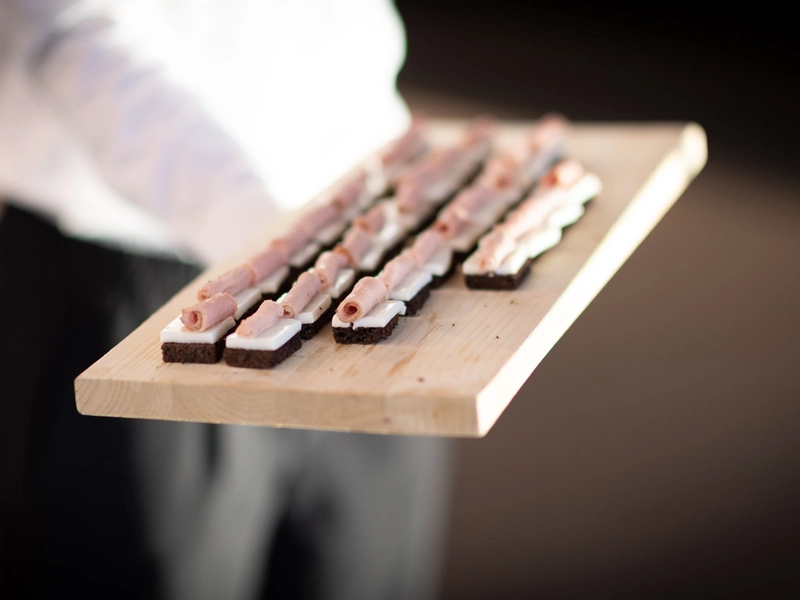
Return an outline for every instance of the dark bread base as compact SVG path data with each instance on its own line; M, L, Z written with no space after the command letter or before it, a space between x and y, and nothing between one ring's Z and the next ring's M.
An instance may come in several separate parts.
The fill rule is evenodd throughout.
M465 275L465 282L468 288L474 289L491 290L513 290L518 288L521 283L525 280L531 269L532 259L528 259L516 274L512 275L498 275L494 273L490 273L478 275Z
M207 343L187 343L165 342L161 344L163 362L170 363L189 363L212 364L217 363L222 357L225 344L225 335L220 340L213 344Z
M399 315L395 315L383 328L349 328L333 327L333 337L336 342L342 344L374 344L389 337L399 321Z
M331 305L314 323L302 324L300 333L299 334L303 340L309 340L320 331L325 324L330 322L338 304L335 306L333 300Z
M405 302L406 310L405 316L416 316L429 297L432 289L432 281L425 286L410 300Z
M300 348L302 344L299 331L281 347L273 351L253 350L234 348L224 348L224 359L227 365L234 367L257 369L266 369L274 367L285 360Z

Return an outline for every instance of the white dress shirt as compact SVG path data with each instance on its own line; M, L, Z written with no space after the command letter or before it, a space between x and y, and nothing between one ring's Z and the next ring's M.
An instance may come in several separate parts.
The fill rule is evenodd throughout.
M298 207L373 150L408 126L409 112L396 91L395 79L405 55L404 31L394 6L387 0L0 0L0 195L49 217L67 234L142 253L172 253L210 263L231 253L279 211Z

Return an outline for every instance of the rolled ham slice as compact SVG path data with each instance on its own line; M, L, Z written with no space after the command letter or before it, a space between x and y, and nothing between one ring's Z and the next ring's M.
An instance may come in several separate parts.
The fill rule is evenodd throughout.
M367 232L362 229L353 227L347 232L341 244L339 244L334 248L334 252L342 253L347 257L349 265L353 267L357 267L360 259L372 243L372 236Z
M365 187L367 180L367 172L362 168L360 168L352 174L346 177L332 192L330 202L340 210L344 211L356 204Z
M290 242L284 238L276 238L271 241L268 247L269 250L274 250L278 252L284 262L288 260L289 256L292 254L292 250Z
M469 218L464 213L457 211L450 211L439 216L433 226L434 230L440 233L444 239L451 239L466 231L470 224Z
M304 249L311 239L314 233L314 230L308 230L301 221L298 223L294 224L287 234L281 238L279 238L286 242L289 253L290 256Z
M506 219L502 224L496 226L495 228L503 231L514 238L518 238L545 225L549 216L556 210L569 202L569 197L565 190L559 187L551 187L544 190L539 190L533 195L524 200Z
M490 144L491 136L495 129L495 122L493 118L487 115L482 115L473 120L466 129L462 137L461 148L469 148L479 144Z
M553 113L542 116L536 125L529 135L527 140L528 146L533 152L548 150L563 143L566 137L569 125L567 120L563 116Z
M480 184L498 189L503 189L508 188L516 184L521 165L519 160L509 153L503 153L490 160L484 169L478 180Z
M576 184L585 174L585 170L581 163L574 159L566 159L561 161L551 168L542 178L539 186L543 188L558 186L567 189Z
M408 215L418 215L422 213L425 207L423 200L423 195L422 186L414 179L409 179L401 182L397 189L395 197L398 209L402 213Z
M306 271L301 274L281 303L284 317L293 318L303 310L313 296L314 296L321 290L321 284L317 275Z
M432 185L439 179L446 175L449 170L453 167L462 153L462 149L458 148L441 148L429 153L411 168L409 172L408 178L412 178L424 187Z
M480 185L473 185L461 191L456 197L448 206L445 212L456 211L462 211L471 216L476 214L484 207L491 202L494 196L494 191L492 188Z
M500 230L494 230L480 240L474 256L481 271L487 272L496 270L507 256L516 249L517 245L515 239L504 231Z
M182 309L180 319L187 331L196 332L204 331L236 313L238 306L236 299L229 292L223 292L214 295L190 307Z
M217 294L224 292L234 295L252 285L252 271L246 266L240 266L224 273L214 280L207 283L199 289L197 296L197 300L201 301L205 300Z
M428 155L405 177L400 180L396 187L395 197L398 208L403 214L417 216L423 215L428 205L426 201L432 196L431 192L443 181L456 166L462 152L456 149L450 148L433 152Z
M417 236L413 244L409 250L409 255L414 261L417 266L423 266L438 249L444 240L440 232L433 229L428 229Z
M253 285L266 277L284 265L287 258L280 249L273 247L254 255L249 258L245 265L251 271L251 285Z
M353 227L361 229L371 234L376 234L380 232L385 223L385 212L384 208L380 203L374 206L363 215L355 219L353 223Z
M348 262L347 256L341 253L326 251L319 256L314 267L314 274L318 277L322 289L326 289L332 285L336 280L341 269L347 266Z
M425 143L422 135L422 126L420 120L415 120L407 131L401 136L392 142L380 152L380 161L386 171L390 171L409 161L422 151L425 147Z
M334 204L330 203L319 206L308 213L303 217L301 222L304 232L311 238L316 232L332 222L340 216L342 209Z
M406 276L416 267L416 263L409 255L404 253L399 255L387 262L377 279L383 283L390 292L405 279Z
M342 302L337 309L337 315L341 321L346 323L355 321L368 314L378 303L388 300L388 291L385 285L375 277L364 277L357 282L353 290Z
M241 337L250 338L255 337L276 324L283 315L283 307L272 300L268 300L261 303L258 309L253 315L242 321L236 330L236 334Z
M538 202L535 196L524 202L508 216L504 222L495 227L496 230L500 230L512 237L518 239L527 233L535 230L541 227L545 224L552 209L548 202Z

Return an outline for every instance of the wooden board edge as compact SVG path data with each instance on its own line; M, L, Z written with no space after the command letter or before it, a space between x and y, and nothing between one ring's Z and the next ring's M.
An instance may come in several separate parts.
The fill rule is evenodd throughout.
M79 413L88 416L154 419L158 420L263 426L294 429L312 429L332 431L401 435L433 435L447 437L479 437L475 396L456 396L443 398L406 395L387 398L377 404L372 397L362 398L357 395L339 398L323 394L294 394L278 400L267 397L258 389L231 390L224 385L211 386L206 391L226 400L209 406L205 416L193 402L194 387L187 385L164 386L147 382L126 382L85 377L75 381ZM124 399L111 407L105 403L96 404L92 401L109 395ZM134 401L139 404L135 409L129 404ZM219 414L225 414L228 418L220 419Z

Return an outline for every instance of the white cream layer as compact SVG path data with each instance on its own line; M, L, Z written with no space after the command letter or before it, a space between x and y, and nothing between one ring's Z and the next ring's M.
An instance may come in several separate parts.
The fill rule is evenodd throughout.
M587 173L574 185L567 191L571 202L584 204L601 193L602 189L602 183L598 176L592 173Z
M308 303L303 307L301 312L296 314L294 318L299 320L305 324L312 323L331 305L331 298L327 291L320 291L310 299ZM281 295L276 301L280 305L288 294L288 292Z
M402 240L406 236L406 231L400 221L396 211L392 202L387 201L383 204L385 207L386 220L383 227L380 232L374 236L373 241L359 262L359 270L370 272L377 270L381 263L386 251L392 248Z
M535 231L524 236L520 239L520 243L526 246L529 258L534 258L557 245L561 240L563 231L559 228L547 228L547 229Z
M342 328L381 328L385 327L394 316L398 315L405 315L406 311L405 304L401 301L391 300L377 304L370 313L352 323L343 323L335 313L332 319L332 326Z
M519 239L517 248L505 257L494 273L498 275L513 275L517 273L529 258L534 258L556 245L560 242L562 233L560 228L549 228L531 233ZM480 269L474 253L462 264L462 270L465 275L475 275L484 274L488 271Z
M391 219L392 220L387 219L383 227L376 237L377 239L377 243L385 248L391 248L397 244L405 235L405 231L396 216Z
M247 288L238 293L234 296L237 302L237 310L233 317L237 320L241 319L245 312L261 300L261 296L262 294L260 288Z
M520 244L510 253L506 256L494 272L499 275L512 275L516 274L529 258L527 248L525 245ZM476 257L477 253L474 253L463 262L462 270L465 275L475 275L484 274L488 271L480 268Z
M448 244L453 251L460 252L465 252L474 246L479 237L486 232L490 225L482 222L474 222L469 224L467 230L455 237L447 241Z
M390 300L410 301L418 294L421 289L430 283L432 279L432 275L428 272L420 269L413 271L406 276L400 284L389 293Z
M386 249L377 244L373 244L361 258L358 266L360 271L374 272L380 264Z
M519 199L520 195L519 191L515 189L508 189L494 198L472 217L473 222L479 222L487 225L491 225L498 221L507 210Z
M179 316L171 322L161 331L160 337L161 343L190 343L213 344L223 337L229 330L235 326L235 322L232 317L228 317L219 323L204 331L197 332L193 332L185 330Z
M289 273L289 266L284 265L257 283L256 287L260 290L262 294L273 294L277 292L288 275Z
M570 204L556 210L548 216L547 223L550 228L563 228L573 224L578 221L585 211L585 210L582 204Z
M368 205L372 199L382 195L388 187L389 182L380 159L377 154L366 159L362 165L367 173L367 179L365 185L364 190L359 198L358 204L362 206Z
M257 336L252 338L241 337L235 332L226 338L226 347L231 348L250 350L273 351L281 347L301 330L301 322L296 319L281 318L275 325L267 329Z
M399 210L397 219L400 226L405 232L411 231L415 229L423 222L431 216L431 215L436 209L434 204L422 205L426 207L420 211L420 214L412 214L400 213Z
M341 269L337 276L336 281L326 290L332 298L337 299L341 297L345 291L349 289L352 285L355 277L355 271L352 269L346 268L348 269Z
M321 251L321 247L319 243L312 241L303 249L291 256L288 261L289 265L297 268L302 267L308 263L313 257Z
M446 245L442 244L427 261L427 262L420 267L435 276L444 276L448 271L452 263L452 258L453 252L451 248Z
M382 202L378 205L382 207L384 214L385 224L391 222L397 222L399 217L399 210L396 202L393 197L382 201Z
M349 224L348 220L343 218L330 223L318 230L314 236L315 240L324 246L329 246L341 238L342 235Z
M310 324L315 322L330 306L332 302L331 298L327 291L321 291L308 302L301 313L297 314L295 318L303 324Z

